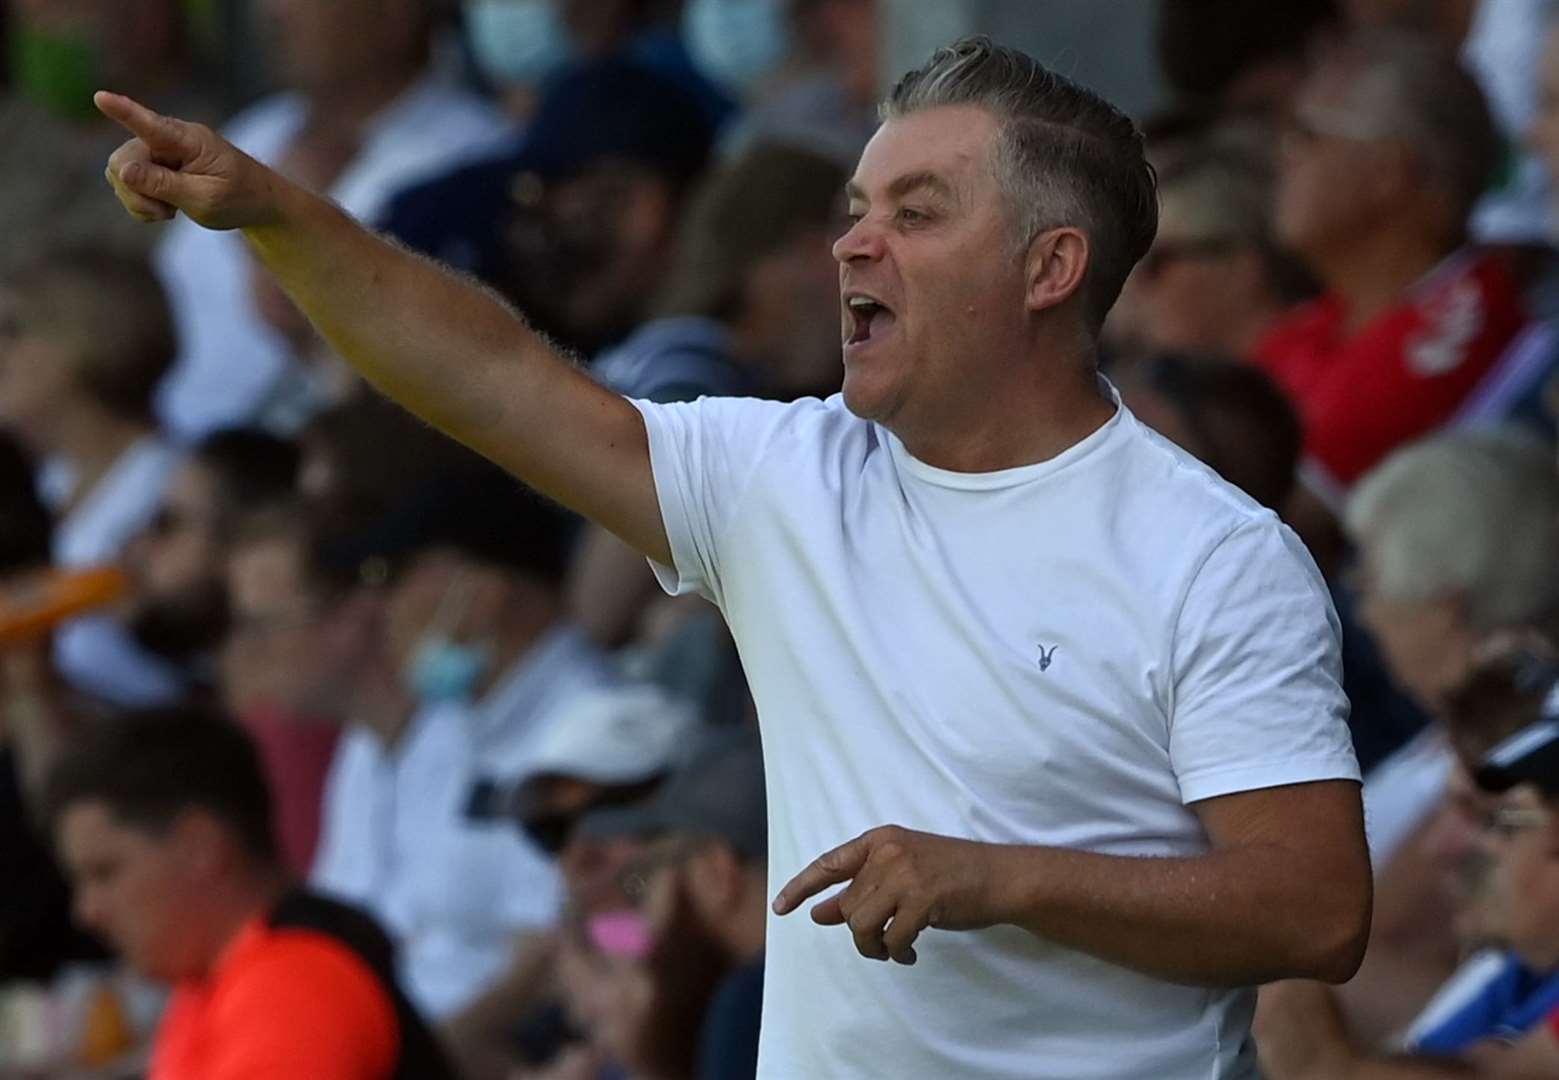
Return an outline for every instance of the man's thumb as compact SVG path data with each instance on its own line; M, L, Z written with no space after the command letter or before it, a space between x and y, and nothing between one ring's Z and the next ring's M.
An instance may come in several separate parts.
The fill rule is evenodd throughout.
M135 161L127 164L121 174L121 180L129 188L138 194L165 202L175 202L180 178L170 169L146 161Z

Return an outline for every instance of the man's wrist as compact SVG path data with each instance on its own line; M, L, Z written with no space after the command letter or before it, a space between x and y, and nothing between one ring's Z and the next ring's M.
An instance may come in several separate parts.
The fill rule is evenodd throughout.
M1031 926L1037 913L1043 909L1049 895L1047 887L1052 878L1047 869L1054 853L1052 849L1033 845L999 844L984 844L988 867L986 875L986 906L992 925Z

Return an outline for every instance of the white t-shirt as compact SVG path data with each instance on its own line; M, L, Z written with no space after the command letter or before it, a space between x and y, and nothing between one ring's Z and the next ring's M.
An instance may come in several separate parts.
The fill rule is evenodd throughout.
M1058 846L1126 856L1195 856L1209 844L1188 802L1298 781L1358 777L1340 684L1339 629L1323 581L1297 539L1278 520L1121 409L1100 430L1046 463L986 474L954 474L916 461L889 431L851 415L838 397L787 404L708 398L686 405L636 404L647 420L656 487L676 567L656 569L668 590L701 592L721 606L739 646L763 727L770 808L770 877L773 891L820 853L883 824L987 841ZM803 913L770 920L759 1074L772 1077L1230 1078L1255 1075L1248 1030L1254 993L1175 986L1045 942L1015 927L922 934L915 968L862 959L844 928L819 928Z
M443 1020L467 1006L507 968L516 935L549 929L561 910L562 886L554 863L509 819L473 818L466 812L474 784L483 779L506 780L523 775L555 719L565 719L569 702L610 680L608 660L575 630L550 631L477 705L441 704L421 707L393 748L363 727L348 728L333 762L324 797L321 842L310 879L315 887L364 907L380 919L396 942L402 982L409 997L430 1019Z

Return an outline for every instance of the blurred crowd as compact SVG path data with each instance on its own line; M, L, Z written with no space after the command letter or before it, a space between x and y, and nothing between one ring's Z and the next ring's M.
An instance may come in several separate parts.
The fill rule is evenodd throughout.
M119 134L90 107L99 86L217 127L237 145L410 247L482 280L619 393L669 403L710 395L827 397L841 381L836 262L844 183L875 126L887 5L854 0L0 0L0 236L0 882L0 1077L141 1076L152 1031L187 1007L163 988L231 960L231 914L258 898L329 897L374 920L407 1046L446 1060L395 1075L548 1080L751 1077L754 1068L768 890L762 757L739 661L717 612L697 597L664 597L644 560L383 400L348 368L232 235L129 221L101 179ZM1141 120L1159 176L1162 226L1108 322L1100 365L1136 414L1292 524L1325 572L1339 609L1378 893L1369 957L1347 986L1283 985L1264 992L1257 1031L1271 1080L1346 1075L1339 1068L1421 1053L1477 1061L1479 1046L1559 1027L1559 761L1529 754L1532 734L1559 717L1559 475L1553 442L1559 399L1559 4L1543 0L1163 0L1156 39L1172 105ZM271 90L238 106L227 78L234 34L262 61Z

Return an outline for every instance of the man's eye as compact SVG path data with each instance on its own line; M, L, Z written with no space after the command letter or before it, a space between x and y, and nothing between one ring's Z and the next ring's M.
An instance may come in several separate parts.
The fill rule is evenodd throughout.
M898 220L906 224L920 224L929 220L930 215L922 210L910 207L900 207L897 212Z

